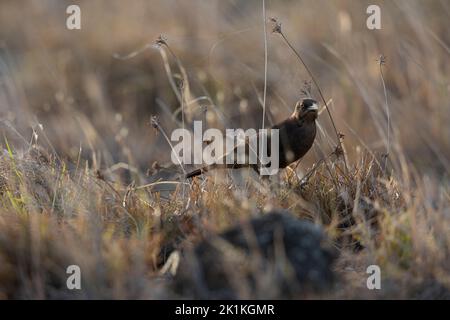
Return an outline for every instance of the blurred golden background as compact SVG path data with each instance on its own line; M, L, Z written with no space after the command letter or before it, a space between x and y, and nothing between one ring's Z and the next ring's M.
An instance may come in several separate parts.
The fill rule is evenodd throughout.
M23 141L7 127L6 121L28 140L34 127L41 123L48 140L39 137L41 144L51 144L61 156L76 159L82 146L82 157L95 159L95 165L101 168L123 161L144 171L155 159L162 163L170 161L170 149L164 140L154 133L149 123L150 115L158 115L163 128L170 133L180 123L180 105L169 82L164 63L158 49L153 47L127 60L115 59L114 54L125 55L155 41L162 34L188 74L191 97L198 102L189 111L187 127L192 126L192 120L207 120L207 127L232 128L256 128L261 125L264 78L264 39L261 1L122 1L114 0L76 1L81 9L82 30L67 30L66 25L66 9L73 1L23 1L3 0L0 5L0 108L1 128L16 145ZM391 117L392 143L399 143L411 163L424 173L442 177L450 171L450 105L449 101L450 5L447 1L320 1L266 1L267 17L275 17L282 22L283 32L302 55L317 79L336 119L338 129L345 135L345 145L350 159L356 150L354 146L363 144L380 154L386 151L386 125L385 100L377 59L382 54L388 58L383 68ZM301 95L303 83L311 79L278 34L272 34L268 23L267 125L286 118ZM369 30L366 26L367 6L377 3L381 9L381 30ZM333 136L327 114L323 113L318 122ZM175 81L178 72L174 58L168 55L167 61L171 67ZM318 159L318 148L304 159L307 165ZM311 95L320 100L314 87Z

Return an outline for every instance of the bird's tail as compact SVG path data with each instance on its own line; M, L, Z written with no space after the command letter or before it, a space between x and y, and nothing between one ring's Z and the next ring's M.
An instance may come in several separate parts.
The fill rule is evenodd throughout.
M187 179L192 178L196 176L200 175L204 172L203 168L199 168L201 169L197 169L191 172L186 174L185 178Z
M233 166L231 166L226 164L219 164L216 163L209 165L195 170L191 172L186 174L185 177L187 179L195 177L207 172L212 169L228 168Z
M195 177L200 175L206 172L215 165L211 165L209 166L205 166L201 168L195 170L191 172L186 174L185 178L187 179Z

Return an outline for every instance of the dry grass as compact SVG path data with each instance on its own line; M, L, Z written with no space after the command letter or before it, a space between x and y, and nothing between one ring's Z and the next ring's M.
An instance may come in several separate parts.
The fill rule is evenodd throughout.
M365 3L345 1L278 2L266 1L268 17L275 16L283 23L283 31L319 80L325 99L344 138L348 173L339 152L324 158L337 147L332 125L324 113L318 118L322 130L312 150L299 165L285 170L267 186L249 176L239 183L225 171L186 184L179 179L181 171L178 165L164 165L170 161L170 148L163 136L150 126L150 115L158 115L160 128L168 132L183 125L190 129L193 120L204 120L204 127L233 128L260 128L264 106L268 125L287 116L300 93L303 81L310 77L278 36L268 34L267 98L264 93L264 42L260 1L164 2L132 1L125 6L121 1L82 1L83 30L69 33L61 22L65 11L65 1L32 2L26 12L14 1L3 1L0 7L0 109L3 153L0 160L0 298L161 298L178 297L167 274L160 274L172 250L184 252L203 239L274 208L287 208L293 215L320 224L341 253L334 267L338 280L332 289L305 297L338 298L449 298L450 284L450 142L449 21L450 6L445 2L404 1L381 3L383 30L371 32L365 28ZM67 291L65 268L72 263L81 266L83 291ZM382 269L382 291L367 291L365 268L377 263ZM160 33L167 35L167 42L124 61L113 57L115 53L124 55L157 39ZM380 75L379 54L388 56ZM300 179L316 162L317 166L304 182ZM11 28L18 16L24 24L18 30ZM267 289L262 297L277 297L277 292ZM247 288L241 287L241 297L250 297ZM157 179L176 182L154 184ZM182 258L177 269L184 268Z

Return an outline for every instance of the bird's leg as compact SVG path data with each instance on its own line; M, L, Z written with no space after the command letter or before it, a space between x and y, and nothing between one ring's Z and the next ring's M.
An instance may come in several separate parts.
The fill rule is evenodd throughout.
M325 160L325 158L323 158L313 165L313 166L303 177L300 181L300 187L302 188L307 184L309 179L312 175L317 169Z

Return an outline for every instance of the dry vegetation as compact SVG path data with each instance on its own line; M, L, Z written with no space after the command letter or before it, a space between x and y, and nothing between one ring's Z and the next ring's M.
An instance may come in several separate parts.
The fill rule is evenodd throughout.
M366 1L267 1L267 16L277 16L293 46L298 49L319 83L344 141L348 172L340 153L335 153L336 139L326 111L319 116L320 132L313 148L299 165L286 169L267 185L248 175L239 180L228 172L212 173L193 181L180 180L180 167L170 164L170 148L161 133L180 127L183 120L189 129L193 120L204 120L204 127L242 128L261 127L264 80L264 39L260 1L102 1L81 1L83 25L81 31L68 31L63 22L68 1L31 1L26 9L16 1L3 0L0 5L0 122L2 153L0 160L0 298L159 298L192 297L191 293L180 293L172 284L172 262L178 262L173 252L182 253L176 272L182 272L191 248L202 241L250 218L261 216L271 209L288 209L293 216L312 221L323 228L339 254L333 269L337 279L331 288L318 292L294 292L287 297L354 298L450 298L450 290L450 66L450 4L446 1L382 1L382 31L369 31L365 26ZM267 126L287 116L309 76L278 34L272 34L268 22ZM271 275L251 268L253 278L265 281L266 287L256 295L241 280L240 268L234 270L237 298L286 298ZM67 265L78 264L82 271L82 291L70 291L65 287ZM366 287L366 266L377 263L382 269L382 290L369 291ZM123 56L148 44L148 48L130 59L118 59L116 54ZM152 128L149 117L158 115L160 130ZM167 36L167 44L153 45L160 34ZM315 170L303 182L301 178L316 164ZM388 58L380 71L380 54ZM387 109L391 119L388 139ZM320 100L314 86L311 93Z

